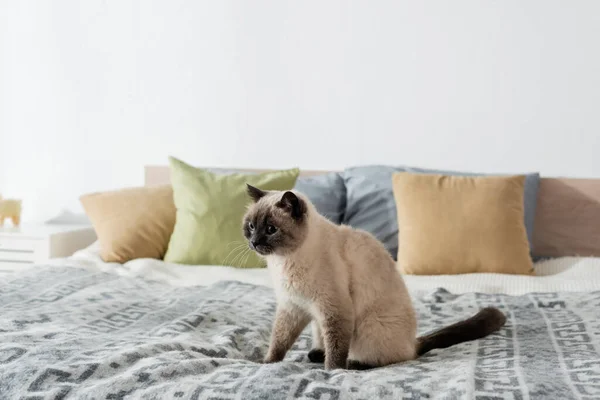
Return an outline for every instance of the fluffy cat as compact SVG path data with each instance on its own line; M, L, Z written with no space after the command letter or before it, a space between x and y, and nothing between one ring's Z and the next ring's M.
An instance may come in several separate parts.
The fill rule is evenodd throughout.
M305 327L312 321L313 348L308 355L311 362L324 362L326 369L346 368L351 369L365 369L378 367L413 359L435 348L442 348L483 337L501 328L505 322L505 317L497 308L486 308L470 318L417 339L417 322L409 293L393 259L383 245L369 233L346 226L335 225L320 215L305 196L295 191L264 191L248 185L248 194L254 201L249 207L243 221L243 231L250 248L265 259L273 280L277 302L277 307L269 349L263 362L270 363L281 361Z

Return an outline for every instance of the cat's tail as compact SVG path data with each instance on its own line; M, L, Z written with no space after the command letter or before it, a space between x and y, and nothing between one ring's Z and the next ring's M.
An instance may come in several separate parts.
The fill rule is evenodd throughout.
M418 343L417 348L417 355L420 356L436 348L446 348L457 344L482 338L500 329L506 323L506 317L499 309L492 307L488 307L483 309L472 317L456 323L423 336L417 338Z

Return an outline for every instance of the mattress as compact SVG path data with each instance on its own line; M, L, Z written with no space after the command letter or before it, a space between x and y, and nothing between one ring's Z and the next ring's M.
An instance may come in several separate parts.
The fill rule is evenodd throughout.
M486 273L455 275L417 276L403 276L409 289L412 293L428 292L441 288L457 294L474 292L519 295L535 292L571 292L600 290L600 258L580 257L564 257L537 262L534 266L537 276L524 276ZM180 287L209 285L222 281L236 281L269 287L273 286L267 269L242 269L224 266L194 266L171 264L152 259L138 259L123 264L103 262L99 254L98 242L76 253L71 257L50 260L51 265L69 266L105 272L127 277L142 277ZM13 271L5 270L4 275Z

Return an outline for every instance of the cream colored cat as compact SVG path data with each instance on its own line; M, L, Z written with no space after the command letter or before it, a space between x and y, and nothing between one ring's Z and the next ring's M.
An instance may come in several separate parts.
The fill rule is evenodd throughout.
M254 201L244 217L243 231L251 249L266 259L273 280L277 301L277 308L269 349L264 362L269 363L281 361L305 327L312 321L313 348L308 355L312 362L324 362L326 369L344 368L363 369L378 367L413 359L434 348L440 348L483 337L501 328L505 322L505 316L496 308L485 308L473 317L417 339L417 323L410 296L394 261L382 244L368 233L345 226L336 225L320 215L305 196L295 191L263 191L248 184L248 192Z

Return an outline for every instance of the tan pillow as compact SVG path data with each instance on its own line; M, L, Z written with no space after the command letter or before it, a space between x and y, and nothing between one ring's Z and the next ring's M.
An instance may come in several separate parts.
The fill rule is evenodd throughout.
M170 184L152 187L129 188L120 190L87 194L80 197L81 202L95 229L101 248L101 256L104 261L123 263L133 259L142 258L162 259L166 252L170 237L173 231L176 214L173 198L173 192Z
M402 273L420 275L478 273L482 272L533 275L533 269L524 220L524 188L525 176L493 177L489 176L481 177L449 176L429 174L395 173L392 179L398 217L399 236L398 265Z

